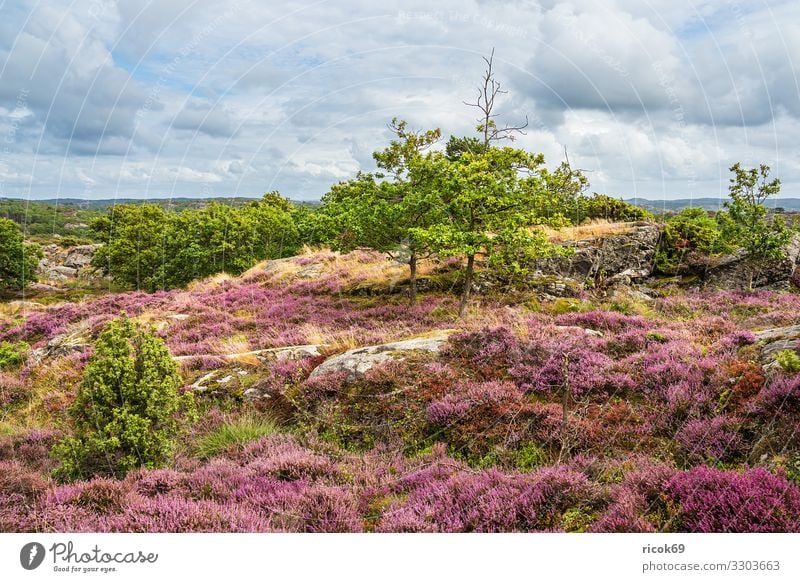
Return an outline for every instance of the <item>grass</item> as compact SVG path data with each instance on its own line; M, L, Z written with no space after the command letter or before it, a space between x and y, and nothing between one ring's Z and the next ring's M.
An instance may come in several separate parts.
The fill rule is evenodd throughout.
M632 227L631 223L621 222L610 222L602 219L598 219L582 225L557 229L542 227L542 229L550 238L551 242L576 241L603 236L620 234L624 234L631 231Z
M272 418L251 413L246 413L233 419L228 420L221 426L199 438L195 444L195 455L201 459L208 459L245 445L250 442L275 433L279 431L279 426Z

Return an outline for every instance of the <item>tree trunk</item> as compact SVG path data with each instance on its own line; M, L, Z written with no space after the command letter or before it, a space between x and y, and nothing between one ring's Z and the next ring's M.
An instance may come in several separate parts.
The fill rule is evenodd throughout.
M417 257L414 251L412 252L409 258L410 275L409 294L409 306L412 307L416 305L417 293Z
M459 317L463 318L470 296L474 271L474 265L475 255L473 254L468 256L465 278L465 284L461 299L459 306Z

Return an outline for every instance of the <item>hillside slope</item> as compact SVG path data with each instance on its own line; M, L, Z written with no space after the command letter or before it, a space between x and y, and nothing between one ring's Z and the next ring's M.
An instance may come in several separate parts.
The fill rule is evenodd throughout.
M421 274L430 287L413 309L406 306L404 268L375 253L357 251L344 255L322 252L260 264L238 278L216 277L186 289L152 294L127 293L0 314L0 343L31 346L23 361L0 372L3 436L0 440L0 530L14 531L800 531L800 375L774 360L781 349L796 350L800 327L800 296L790 293L679 292L651 298L623 286L614 294L580 292L577 297L542 299L532 294L481 296L464 319L456 318L457 273L450 264L425 264ZM61 486L50 479L49 447L69 429L65 409L73 399L99 329L122 312L153 325L180 364L186 389L195 391L202 415L167 468L137 470L120 481L100 478Z

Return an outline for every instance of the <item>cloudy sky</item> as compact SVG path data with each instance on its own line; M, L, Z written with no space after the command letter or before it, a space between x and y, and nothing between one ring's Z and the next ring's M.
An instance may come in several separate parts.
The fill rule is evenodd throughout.
M502 120L513 124L528 115L529 129L517 144L544 153L551 166L560 162L566 146L574 166L586 170L593 190L626 197L667 198L726 195L729 165L768 163L784 183L784 195L800 196L800 87L793 58L800 59L800 8L795 0L570 0L377 2L369 0L229 0L106 0L42 1L0 0L0 197L63 198L254 196L275 189L294 199L317 199L335 182L372 168L371 153L390 139L386 123L396 115L417 129L440 127L445 135L474 132L474 111L462 103L473 99L482 71L481 57L495 48L495 74L508 91L498 108Z

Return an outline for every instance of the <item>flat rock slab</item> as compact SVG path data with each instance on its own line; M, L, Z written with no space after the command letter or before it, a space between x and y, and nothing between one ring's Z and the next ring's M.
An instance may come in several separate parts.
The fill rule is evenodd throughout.
M407 353L420 351L431 352L439 352L442 346L456 330L448 330L439 330L422 336L401 341L352 349L338 355L330 357L312 371L309 378L319 377L329 373L345 372L349 381L361 377L376 365L392 360L402 359Z
M778 352L785 350L797 350L800 346L800 325L793 325L784 327L767 329L758 332L754 332L757 339L762 344L762 356L765 361L773 359Z
M178 362L206 357L214 357L233 361L249 357L255 357L263 361L274 360L280 361L301 359L307 357L315 357L320 355L320 349L326 346L324 344L308 344L256 350L245 352L226 354L200 354L173 356L173 359Z

